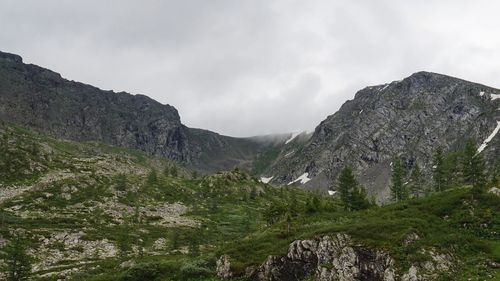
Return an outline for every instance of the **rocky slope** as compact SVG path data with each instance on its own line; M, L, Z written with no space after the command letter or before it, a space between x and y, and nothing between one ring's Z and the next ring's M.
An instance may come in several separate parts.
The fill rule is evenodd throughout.
M375 281L390 281L399 280L403 281L424 280L434 280L441 274L451 271L456 263L453 257L448 254L439 254L432 250L427 251L430 259L411 265L407 271L399 275L397 274L394 259L386 252L355 244L347 234L337 234L333 236L328 235L307 240L297 240L290 244L286 256L269 256L263 264L256 268L248 268L248 279L253 281L268 280L279 280L296 281L307 280L330 281L370 280ZM231 271L230 257L224 255L218 260L217 267L218 276L222 279L227 279L233 275ZM408 244L412 243L419 239L418 235L412 234L411 239L405 239Z
M131 280L118 278L136 264L156 261L175 261L175 269L167 275L175 280L186 280L188 275L206 276L214 273L211 265L196 265L195 269L188 266L200 257L192 253L203 249L207 252L213 251L221 242L239 239L262 223L259 215L264 207L280 198L277 190L239 171L224 172L196 178L187 170L162 157L154 157L139 151L110 146L97 142L84 143L60 140L17 126L9 125L0 121L0 280L5 280L6 247L20 236L26 245L26 252L32 259L31 280L91 280L94 275L109 274L104 280ZM299 199L306 191L298 191ZM152 280L146 277L132 280Z
M273 177L272 183L287 184L293 181L303 183L306 187L326 189L332 186L341 168L350 164L359 176L360 180L379 201L387 201L389 197L389 184L391 164L394 157L399 157L408 171L417 163L423 168L424 172L429 173L432 153L440 145L445 151L456 149L462 146L465 139L474 137L478 146L490 137L489 141L482 152L491 163L498 162L500 153L500 135L494 136L495 129L498 130L500 119L500 91L490 87L439 74L426 72L418 72L405 79L387 84L364 88L357 92L354 99L346 102L339 111L325 119L315 130L313 135L301 149L286 157L279 159L264 173L266 177Z
M143 95L133 95L123 92L104 91L92 86L64 79L59 74L35 65L24 64L21 57L16 55L0 52L0 120L21 124L50 134L58 138L79 141L99 141L107 144L142 150L152 155L163 156L185 164L189 167L204 171L213 171L232 168L237 165L251 167L250 162L268 149L280 143L266 138L234 138L220 135L209 131L189 128L183 125L177 111L173 106L161 104Z
M469 187L455 188L421 198L359 211L347 211L338 199L295 188L278 188L265 184L238 170L198 177L162 157L153 157L140 151L114 147L94 142L86 143L58 140L28 129L0 122L0 248L0 280L5 279L4 265L13 260L12 245L21 240L25 254L32 259L31 280L88 280L92 281L187 280L215 280L217 267L219 277L233 277L237 280L382 280L393 276L395 280L468 280L475 277L484 280L498 280L499 216L498 182L489 183L490 192L481 192L472 198ZM228 256L217 262L217 258L224 254Z

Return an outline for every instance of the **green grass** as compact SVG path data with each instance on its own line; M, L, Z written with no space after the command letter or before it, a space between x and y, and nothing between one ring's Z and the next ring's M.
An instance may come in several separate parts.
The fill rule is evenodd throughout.
M320 208L309 212L306 204L314 194L295 188L277 188L264 184L239 171L225 172L193 179L188 171L179 166L179 176L165 175L159 171L156 182L148 182L147 173L137 172L122 175L101 173L96 158L113 159L113 163L138 168L134 171L162 170L174 164L168 161L150 157L141 152L93 143L76 143L57 140L25 129L3 124L0 128L0 133L8 132L17 145L12 151L26 158L31 165L43 167L38 174L31 173L19 175L1 183L5 186L14 186L35 184L37 188L0 203L0 236L10 240L14 231L23 230L35 250L41 244L40 236L47 237L55 233L84 231L83 241L96 241L105 239L120 247L121 255L105 259L88 259L89 264L79 265L76 261L64 260L52 268L37 272L35 280L56 280L64 269L78 268L80 272L72 276L73 280L185 280L214 280L215 261L221 254L229 254L235 273L242 275L246 267L260 265L270 255L285 255L291 241L338 233L348 233L352 238L354 243L386 251L395 259L398 270L403 273L413 263L430 259L421 249L433 249L441 253L449 253L456 257L458 262L452 277L456 280L475 278L478 273L485 279L490 275L497 279L498 272L488 266L488 262L500 262L499 197L484 192L472 201L468 187L454 188L422 198L356 212L346 211L338 200L320 196ZM136 216L135 211L125 217L122 224L108 214L99 206L109 201L124 204L134 210L139 207L150 208L166 203L181 203L189 209L183 216L197 221L195 226L158 225L158 217ZM272 205L286 205L293 201L298 215L292 218L290 234L285 222L281 220L268 226L263 213ZM38 181L49 173L65 170L76 176L43 184ZM402 244L408 233L417 233L421 239L408 246ZM34 158L26 148L35 144L40 145L40 155ZM153 250L152 246L160 238L165 240L165 250ZM195 256L181 251L198 247L201 252ZM145 247L144 255L134 254L133 247ZM277 155L268 155L267 161L260 162L262 168ZM13 207L27 213L28 217L17 215ZM65 252L64 245L56 243L53 248ZM124 262L135 263L133 267L121 267ZM55 273L54 277L39 277L46 273ZM73 251L84 251L77 246ZM63 193L72 193L69 198Z

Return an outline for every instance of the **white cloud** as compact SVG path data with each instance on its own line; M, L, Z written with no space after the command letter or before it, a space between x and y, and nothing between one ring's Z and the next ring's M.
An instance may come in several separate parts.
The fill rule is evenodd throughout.
M421 70L439 72L498 87L500 38L497 34L500 18L496 15L500 4L490 1L402 1L398 0L282 1L257 0L253 1L179 1L100 1L94 0L66 1L60 0L32 1L2 0L0 15L0 50L18 53L27 61L53 69L66 77L108 89L146 94L162 102L171 104L178 108L182 119L188 126L205 128L231 135L244 136L277 132L311 130L328 115L334 113L346 99L352 98L357 90L365 86L393 81Z

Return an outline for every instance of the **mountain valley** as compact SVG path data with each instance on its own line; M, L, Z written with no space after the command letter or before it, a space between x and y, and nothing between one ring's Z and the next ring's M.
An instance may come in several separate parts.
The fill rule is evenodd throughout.
M276 281L377 280L400 281L443 280L500 280L500 274L500 101L500 90L436 73L418 72L400 81L363 88L336 112L320 123L313 132L293 133L237 138L185 126L175 107L156 102L146 96L104 91L89 85L64 79L53 71L23 62L21 56L0 52L0 280L138 280L271 280Z

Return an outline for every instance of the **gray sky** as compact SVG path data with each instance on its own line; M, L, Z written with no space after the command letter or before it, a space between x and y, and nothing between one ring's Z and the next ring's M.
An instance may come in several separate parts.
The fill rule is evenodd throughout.
M398 80L420 70L443 73L500 88L500 1L471 1L339 0L309 1L234 0L162 1L46 0L42 1L0 0L0 50L21 54L26 62L37 64L59 72L66 78L83 82L105 89L145 94L163 103L174 105L179 111L183 123L192 127L199 127L234 136L241 136L307 130L313 130L318 123L336 110L360 88Z

